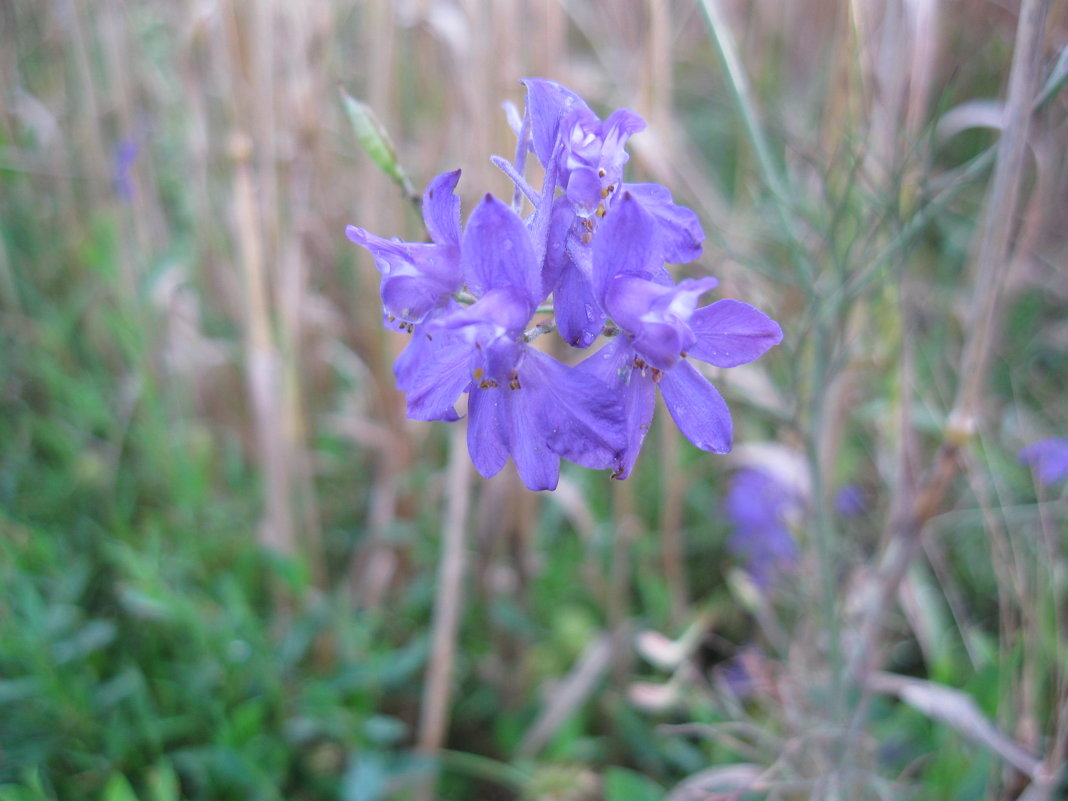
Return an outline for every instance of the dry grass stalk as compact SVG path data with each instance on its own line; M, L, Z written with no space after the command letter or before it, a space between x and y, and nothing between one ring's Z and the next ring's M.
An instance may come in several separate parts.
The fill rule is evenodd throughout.
M537 718L524 735L517 749L517 755L523 757L534 757L547 745L560 728L591 696L615 659L615 653L628 645L629 625L614 632L604 632L591 640L569 673L554 686Z
M448 499L442 536L443 549L439 570L431 633L431 649L426 672L417 735L417 749L425 755L434 757L444 744L448 725L459 625L463 606L466 538L471 466L466 450L465 432L459 427L454 427L450 435L450 455L446 495ZM433 796L433 775L419 789L417 797L429 801Z
M921 538L928 521L943 508L950 487L959 470L960 450L975 431L1001 306L1002 276L1009 263L1012 230L1018 207L1024 160L1038 78L1038 63L1049 0L1025 0L1021 11L1008 89L1006 125L998 146L998 160L986 203L976 254L975 315L967 332L961 382L942 446L914 496L899 506L905 511L891 519L887 546L881 557L878 574L865 604L856 644L851 655L849 674L864 687L881 659L882 624L908 568L922 543ZM864 702L858 708L856 720L867 709Z

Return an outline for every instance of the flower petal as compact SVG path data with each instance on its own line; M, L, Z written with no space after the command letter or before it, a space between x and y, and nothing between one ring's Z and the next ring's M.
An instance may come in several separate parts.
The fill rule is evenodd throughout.
M1033 443L1020 450L1018 454L1018 459L1033 469L1040 483L1047 485L1058 482L1068 477L1068 438L1047 438Z
M625 192L601 222L593 241L593 285L596 296L603 301L609 282L618 275L631 275L648 278L653 271L662 266L660 255L659 236L654 218L642 208L638 201Z
M702 253L702 245L705 235L697 215L693 210L675 204L669 190L664 186L653 183L630 184L625 182L622 187L623 191L628 192L656 219L661 238L664 260L673 263L685 263L696 260Z
M601 155L602 165L607 171L620 174L624 163L629 159L624 149L626 143L629 137L646 129L646 121L639 115L628 108L619 108L612 112L602 123L602 139L603 143Z
M530 318L529 304L522 291L511 287L490 290L469 306L454 305L450 307L450 313L436 318L429 325L454 332L469 327L481 330L468 332L467 339L485 345L493 338L504 336L514 338L521 334Z
M525 394L534 424L553 452L566 459L589 468L598 469L615 466L627 443L624 412L621 400L611 388L592 373L568 366L539 351L529 349L519 368L522 389L515 392Z
M745 561L747 570L761 588L770 589L775 579L796 562L798 549L786 523L788 513L798 505L798 497L766 471L753 468L744 468L736 473L732 479L724 503L726 513L733 523L734 529L727 542L728 549Z
M382 276L380 291L383 306L390 315L405 321L418 322L422 321L430 311L441 303L449 294L449 289L441 284L417 275Z
M454 421L460 419L453 406L471 382L470 364L473 348L468 342L450 341L444 336L433 337L421 328L416 330L411 341L393 366L398 387L406 393L408 419Z
M572 230L578 221L563 195L553 203L548 241L542 274L542 284L545 289L553 290L566 270L575 269L568 248L573 237Z
M566 186L566 197L573 205L577 214L584 217L592 215L596 210L601 201L601 181L593 167L580 166L572 170Z
M407 321L418 322L432 309L461 287L461 277L458 248L450 245L405 242L397 239L384 239L352 225L346 227L347 238L371 252L382 278L381 287L383 302L389 314Z
M508 454L506 432L502 419L502 410L501 406L502 390L498 389L482 390L474 387L469 395L467 442L470 456L477 471L485 478L489 478L497 474L507 462Z
M459 246L461 235L460 212L460 198L454 194L461 172L458 168L457 170L436 176L430 183L424 193L422 209L425 225L435 243Z
M620 456L613 478L624 479L629 476L645 438L649 431L655 408L655 386L650 375L634 368L635 352L622 337L615 339L578 365L578 369L588 372L603 381L622 402L625 419L626 446Z
M555 489L559 481L560 457L549 446L544 434L538 408L542 401L536 392L502 389L502 409L507 427L509 449L520 477L526 487L535 491Z
M542 166L548 166L559 132L561 120L575 108L588 108L587 104L575 93L556 82L544 79L529 78L522 81L527 89L527 103L526 110L530 119L533 148Z
M712 384L687 361L683 359L671 369L663 373L659 385L665 404L681 432L698 448L715 453L728 453L732 446L732 424L729 410L724 400Z
M696 341L689 351L691 355L700 360L719 367L732 367L752 362L768 350L781 342L783 335L781 327L772 319L751 305L733 299L724 299L695 311L690 319L690 325L696 337Z
M478 296L491 290L512 287L521 291L528 301L531 313L543 297L541 283L541 268L536 260L533 244L524 223L510 207L488 193L471 215L464 234L461 255L463 275L470 289Z
M589 280L576 265L572 264L563 274L554 291L554 310L558 333L572 346L586 349L598 338L604 326L605 315L595 297Z
M644 359L658 369L668 370L695 341L688 322L699 296L717 285L716 278L686 279L674 286L665 286L646 279L627 275L615 277L609 286L605 298L606 311L619 326L633 335L633 347Z

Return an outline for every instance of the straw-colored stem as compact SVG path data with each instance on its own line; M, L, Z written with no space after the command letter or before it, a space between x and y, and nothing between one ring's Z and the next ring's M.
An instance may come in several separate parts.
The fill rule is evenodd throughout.
M443 534L443 547L433 613L431 649L424 684L417 739L417 749L426 756L434 757L445 743L452 692L458 631L464 601L463 582L465 567L465 538L469 499L470 460L467 453L464 427L456 426L451 430L447 484L447 505ZM418 798L428 801L433 798L433 776L419 788Z

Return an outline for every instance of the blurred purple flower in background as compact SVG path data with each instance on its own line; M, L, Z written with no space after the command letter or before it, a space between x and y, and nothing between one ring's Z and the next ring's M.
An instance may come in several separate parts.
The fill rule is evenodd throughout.
M1031 467L1040 483L1047 485L1055 483L1068 478L1068 438L1047 438L1033 443L1020 450L1017 457L1022 463Z
M835 507L839 515L844 518L853 518L858 516L866 510L868 503L867 493L858 485L850 483L840 487L835 495Z
M729 551L743 561L748 572L760 588L770 589L779 575L792 567L796 560L798 549L787 525L787 517L799 502L796 494L770 474L760 469L748 467L738 471L733 477L724 502L727 514L734 527L727 543Z
M112 179L115 190L120 199L130 203L134 198L134 186L131 175L133 166L140 151L139 143L131 139L123 139L115 146L113 158L113 172Z

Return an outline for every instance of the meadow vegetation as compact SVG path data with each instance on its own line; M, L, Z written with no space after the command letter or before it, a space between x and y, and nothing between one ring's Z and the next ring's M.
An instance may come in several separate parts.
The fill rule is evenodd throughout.
M437 0L281 3L270 0L13 0L0 4L0 801L114 801L496 799L639 801L717 799L1068 799L1068 496L1056 462L1021 464L1022 447L1068 434L1068 93L1068 5L1047 0L586 0L571 2ZM554 493L528 492L510 468L487 482L470 468L460 424L409 422L391 370L406 335L383 330L374 262L344 237L346 223L415 241L425 237L408 197L361 149L338 87L374 109L417 193L433 175L461 167L465 216L486 189L510 198L511 184L486 158L515 147L500 103L523 103L522 77L551 77L580 92L601 114L626 105L650 123L631 143L631 179L662 182L699 215L708 236L700 262L676 268L676 277L718 276L717 296L751 301L781 323L784 341L755 364L711 373L734 410L735 452L703 454L681 438L662 408L630 479L567 465Z

